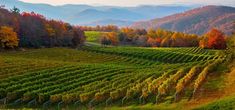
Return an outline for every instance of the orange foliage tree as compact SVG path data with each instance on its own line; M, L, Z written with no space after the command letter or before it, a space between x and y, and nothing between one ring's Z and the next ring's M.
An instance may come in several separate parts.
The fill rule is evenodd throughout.
M116 46L116 44L117 46L119 42L117 33L115 32L107 32L109 33L104 33L100 39L101 43L101 44L106 45L110 45L111 44Z
M18 41L17 33L13 31L13 28L5 26L2 26L0 30L0 48L13 48L18 46L18 43L19 39Z
M227 47L226 44L225 35L220 31L216 29L212 29L205 35L205 39L204 37L200 42L200 47L204 48L219 49L225 49Z

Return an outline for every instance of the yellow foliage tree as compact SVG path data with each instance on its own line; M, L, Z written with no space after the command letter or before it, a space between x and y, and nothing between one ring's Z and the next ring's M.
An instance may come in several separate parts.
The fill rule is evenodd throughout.
M14 32L13 28L5 26L2 26L0 29L0 48L13 48L18 46L19 40L17 36L17 34L18 33Z

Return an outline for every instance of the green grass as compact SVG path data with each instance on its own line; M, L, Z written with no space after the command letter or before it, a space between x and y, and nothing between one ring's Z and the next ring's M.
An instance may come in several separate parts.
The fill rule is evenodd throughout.
M227 97L220 100L215 101L210 103L194 109L195 110L234 110L235 108L235 97L233 96L229 97Z
M33 49L29 49L25 51L10 51L0 53L0 106L2 101L6 101L8 107L40 107L54 107L61 103L63 104L60 107L77 104L76 107L93 106L100 108L105 107L107 103L118 107L123 105L127 106L131 106L130 109L138 109L138 106L144 103L155 103L155 99L159 97L159 102L164 103L162 106L166 106L174 100L175 88L177 82L185 76L194 65L204 65L206 66L210 63L226 57L213 54L220 51L214 51L197 48L148 48L126 47L108 47L90 46L88 47L84 47L78 50L67 48L55 48ZM157 91L161 85L166 90L165 94L161 94ZM151 105L146 105L143 109L151 109ZM190 81L191 85L193 85L195 81ZM175 108L175 106L169 106L169 108ZM157 105L159 109L162 105ZM193 79L197 79L196 75ZM131 105L137 105L136 107Z
M93 42L98 43L99 42L99 38L100 38L103 32L93 31L85 31L86 41L89 42Z

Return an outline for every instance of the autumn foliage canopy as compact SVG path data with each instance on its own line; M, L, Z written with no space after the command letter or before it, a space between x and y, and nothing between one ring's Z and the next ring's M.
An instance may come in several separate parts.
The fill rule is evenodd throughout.
M217 49L226 49L227 45L226 47L226 42L225 35L220 31L216 29L213 29L209 31L202 39L201 41L200 39L200 47L204 48Z
M0 29L0 48L13 48L18 46L18 40L17 33L13 31L13 28L5 26L2 26Z
M9 43L4 42L7 41L1 42L1 47L4 48L10 48L17 47L19 43L19 47L32 47L36 48L45 47L53 47L58 46L63 47L61 46L72 47L80 46L84 43L85 39L84 33L79 27L70 25L70 24L55 20L49 20L47 19L43 16L39 14L33 12L29 13L27 12L19 13L19 10L17 9L16 8L10 11L2 8L0 8L0 27L4 27L1 30L1 39L10 39Z

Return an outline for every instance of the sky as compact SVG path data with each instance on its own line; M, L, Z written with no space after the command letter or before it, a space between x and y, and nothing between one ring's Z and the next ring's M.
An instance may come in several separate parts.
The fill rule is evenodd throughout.
M177 5L182 4L191 5L195 4L206 5L222 5L231 6L235 7L235 0L19 0L22 1L32 3L44 3L54 5L74 4L79 4L96 5L114 6L129 6L146 5L170 5L175 4Z

